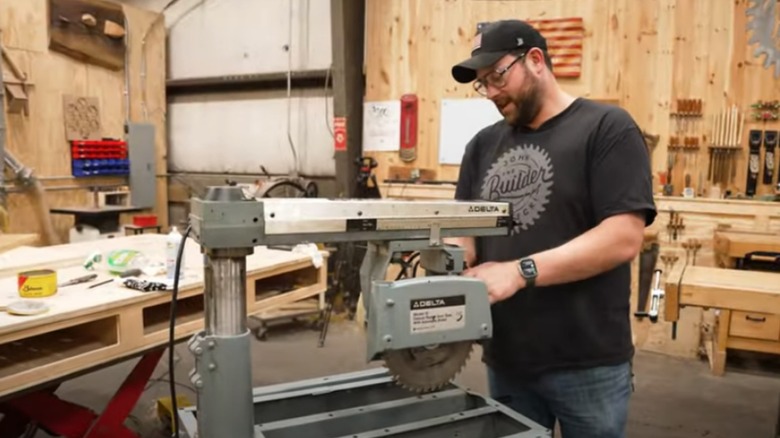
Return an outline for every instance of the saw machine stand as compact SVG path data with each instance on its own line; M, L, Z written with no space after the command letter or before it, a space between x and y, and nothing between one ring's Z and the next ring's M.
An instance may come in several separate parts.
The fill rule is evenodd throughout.
M442 239L452 237L507 236L513 228L511 204L502 202L466 201L335 200L316 198L254 198L246 195L240 187L229 185L209 188L204 199L192 199L189 227L184 236L192 233L204 256L204 329L192 337L188 344L197 364L189 376L198 394L196 428L199 438L257 438L253 401L249 330L247 326L246 291L246 258L259 246L292 245L300 243L370 242L361 269L361 287L365 303L369 327L368 360L382 358L397 382L418 392L440 389L453 378L466 362L474 342L492 336L491 315L486 286L478 280L459 276L465 264L462 249L445 245ZM389 263L395 253L419 250L422 269L432 275L389 282L385 280Z

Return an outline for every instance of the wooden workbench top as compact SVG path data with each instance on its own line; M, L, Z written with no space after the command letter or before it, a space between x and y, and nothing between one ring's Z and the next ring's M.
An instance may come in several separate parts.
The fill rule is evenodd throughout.
M41 315L21 316L0 312L0 336L43 324L49 324L149 299L153 296L165 295L171 292L143 292L130 289L115 283L106 284L90 289L90 285L115 277L99 266L95 271L89 271L82 267L83 261L95 250L101 251L104 255L113 250L124 249L139 250L151 261L164 265L166 236L159 234L145 234L97 241L44 247L21 247L0 255L0 307L21 299L17 291L17 273L25 270L43 268L56 269L58 284L94 272L99 276L89 283L61 287L54 296L34 299L45 303L50 307L49 311ZM312 264L311 257L303 254L257 247L254 253L247 257L247 276L288 269L294 265L304 266ZM188 297L188 291L202 287L203 281L203 259L198 243L189 238L185 245L184 268L184 278L179 281L180 298ZM165 282L165 274L154 277L143 276L144 279Z
M45 247L20 247L0 255L0 307L21 300L35 300L48 304L49 310L41 315L23 316L0 312L0 400L24 389L43 385L134 356L167 344L170 321L170 291L143 292L127 288L118 283L110 283L89 289L90 285L112 277L103 264L89 271L83 267L83 261L97 249L105 257L111 250L126 249L141 251L150 261L164 265L166 235L146 234L110 239ZM246 259L246 315L258 314L288 303L319 295L322 308L327 282L327 253L320 252L322 264L315 264L310 254L256 247ZM179 341L204 328L204 305L203 256L197 243L190 238L185 244L184 278L180 281L174 337ZM56 269L58 284L93 272L99 276L88 283L61 287L53 297L21 299L17 291L17 272L37 268ZM143 279L166 281L162 269L160 275L143 277Z
M780 252L780 234L772 233L757 233L719 231L714 234L714 248L716 252L725 256L740 258L751 252L759 251L776 252Z
M688 266L684 267L680 265L671 271L666 281L667 300L674 302L675 298L679 299L679 304L694 306L780 314L780 273L717 268L718 267Z

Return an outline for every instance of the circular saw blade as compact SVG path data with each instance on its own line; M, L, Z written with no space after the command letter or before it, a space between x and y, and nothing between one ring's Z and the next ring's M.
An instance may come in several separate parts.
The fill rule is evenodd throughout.
M462 370L469 358L473 347L473 341L462 341L428 346L384 351L384 362L390 373L401 386L416 392L426 392L439 389L447 384Z

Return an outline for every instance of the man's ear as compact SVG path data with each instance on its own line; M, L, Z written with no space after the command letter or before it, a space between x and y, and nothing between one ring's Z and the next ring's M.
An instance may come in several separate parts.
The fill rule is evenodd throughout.
M528 53L527 57L530 58L531 63L531 67L535 73L539 74L542 72L546 65L543 52L539 48L534 48Z

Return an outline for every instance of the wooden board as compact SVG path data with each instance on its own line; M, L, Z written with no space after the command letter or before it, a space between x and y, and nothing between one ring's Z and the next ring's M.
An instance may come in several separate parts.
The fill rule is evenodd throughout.
M117 28L122 29L124 25L125 19L121 4L102 0L49 0L49 15L50 49L67 55L81 61L87 62L114 70L121 70L124 66L126 48L124 43L123 34L116 32Z
M51 307L47 313L34 316L18 316L0 313L0 398L17 391L132 356L167 342L170 306L170 292L140 292L109 283L89 290L90 285L107 278L106 272L98 271L99 277L93 282L61 288L55 296L38 299ZM291 252L270 250L259 247L247 259L246 305L248 314L266 313L293 302L317 296L322 297L327 287L327 264L315 268L308 256ZM104 241L45 248L19 248L12 251L16 268L35 266L55 266L60 282L83 275L87 272L80 265L84 257L97 246L106 251L112 248L140 249L151 259L164 257L165 236L151 234L116 238ZM185 277L180 283L177 323L175 331L177 339L188 337L203 327L203 259L198 246L189 240L185 247ZM15 275L0 275L0 306L18 300ZM266 295L284 288L274 301L263 299ZM53 253L60 255L58 261Z
M584 25L581 72L578 78L558 78L563 89L575 95L601 99L618 99L619 105L631 113L641 128L650 134L660 136L658 145L653 151L653 173L660 192L658 173L666 170L669 156L668 145L673 125L671 116L677 99L689 98L703 100L703 115L689 135L702 137L710 131L712 117L726 107L736 105L743 111L749 111L750 104L760 99L772 99L780 90L780 84L753 54L754 47L748 44L749 32L746 26L746 0L722 3L705 0L583 0L575 2L559 0L513 2L400 0L389 2L367 2L366 7L366 101L394 100L413 89L419 99L418 155L414 162L402 162L397 152L370 152L380 165L376 170L379 181L385 180L390 165L434 169L439 180L456 180L458 165L439 165L440 103L444 98L478 98L470 84L457 84L450 76L451 66L468 57L470 41L477 23L507 18L547 20L581 17ZM713 192L706 175L709 155L705 146L694 153L679 157L673 171L674 194L682 193L685 174L689 174L695 189L705 194ZM778 129L780 122L760 123L750 121L745 124L733 182L720 187L720 191L744 192L747 166L747 137L749 129ZM759 184L758 195L772 193L772 186Z

